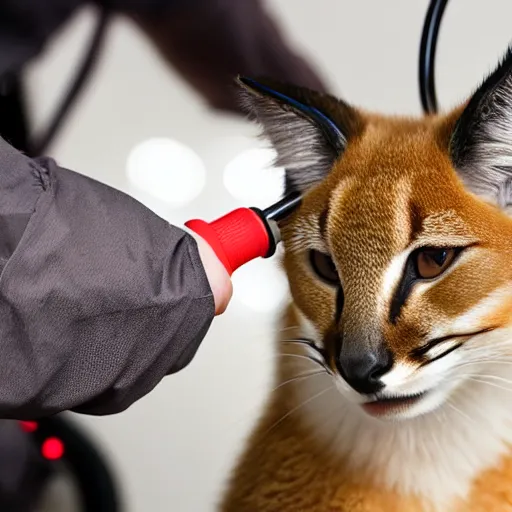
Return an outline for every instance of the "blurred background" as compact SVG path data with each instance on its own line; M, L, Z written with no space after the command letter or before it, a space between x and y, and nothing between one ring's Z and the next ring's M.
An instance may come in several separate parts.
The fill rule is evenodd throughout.
M166 219L178 225L193 217L212 219L239 205L267 206L281 195L282 170L268 168L273 153L256 139L258 129L242 119L212 112L162 59L142 33L128 21L118 16L111 25L99 66L62 133L47 152L63 165L127 192ZM239 271L234 279L235 297L227 313L215 321L196 358L186 370L163 381L154 392L120 415L102 418L81 416L72 417L103 449L120 484L126 512L213 511L229 471L269 392L274 364L272 345L280 307L287 295L286 282L273 261L258 261ZM350 0L267 0L265 5L279 23L291 45L309 59L333 91L351 103L390 114L420 115L421 111L418 90L418 51L428 0ZM480 2L450 1L441 28L436 69L438 97L442 109L451 108L466 97L501 56L512 38L512 4L506 0ZM31 63L27 71L32 120L36 128L44 126L63 92L87 43L95 22L93 9L84 8L60 31L42 57Z

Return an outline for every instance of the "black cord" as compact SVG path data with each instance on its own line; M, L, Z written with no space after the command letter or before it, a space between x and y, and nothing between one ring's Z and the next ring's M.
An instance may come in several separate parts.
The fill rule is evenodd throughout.
M420 46L419 67L419 86L421 101L423 109L426 114L434 114L438 112L438 107L435 84L435 58L439 29L446 5L449 0L431 0L424 23Z
M72 81L65 96L48 126L39 139L29 144L29 150L30 156L42 156L61 128L84 87L93 69L96 64L105 39L106 30L110 19L111 10L107 7L101 7L97 24L92 36L88 49L84 56L78 71Z

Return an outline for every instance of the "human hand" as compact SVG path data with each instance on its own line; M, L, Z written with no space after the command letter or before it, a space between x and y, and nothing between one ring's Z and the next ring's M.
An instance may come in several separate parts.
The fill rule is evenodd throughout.
M231 299L233 290L231 278L224 266L208 243L201 237L194 233L192 233L197 243L201 260L203 265L211 288L213 293L215 304L215 316L224 313Z

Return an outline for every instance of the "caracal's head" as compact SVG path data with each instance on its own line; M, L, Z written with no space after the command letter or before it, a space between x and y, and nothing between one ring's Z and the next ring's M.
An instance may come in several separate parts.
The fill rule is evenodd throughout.
M408 419L437 409L470 379L488 379L496 365L512 360L512 222L506 211L512 204L512 54L510 50L495 72L489 76L468 102L448 114L416 119L386 117L363 112L335 98L304 89L263 80L241 79L245 100L278 153L278 164L286 168L286 191L300 191L304 198L302 206L283 227L286 269L295 306L299 310L314 344L318 347L345 397L358 404L370 415L391 419Z

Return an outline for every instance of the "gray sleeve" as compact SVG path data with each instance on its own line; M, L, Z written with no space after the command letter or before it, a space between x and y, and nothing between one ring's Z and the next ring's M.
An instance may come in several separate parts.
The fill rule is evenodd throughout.
M109 414L124 410L155 387L165 375L182 369L192 359L214 316L214 300L193 238L178 228L171 226L129 196L71 171L60 168L50 159L31 160L0 140L0 418L34 418L66 410L92 414Z

